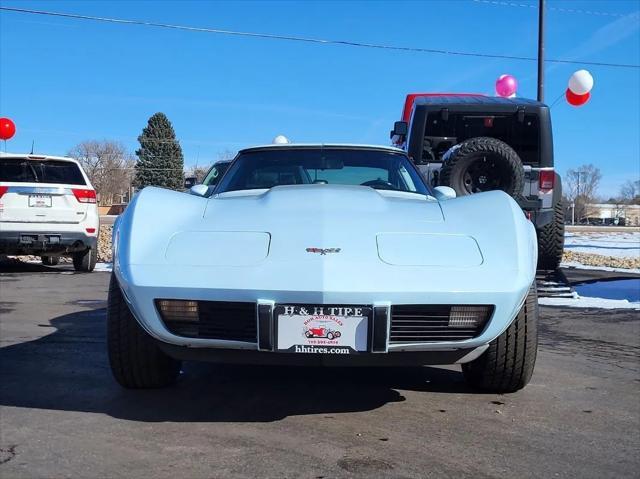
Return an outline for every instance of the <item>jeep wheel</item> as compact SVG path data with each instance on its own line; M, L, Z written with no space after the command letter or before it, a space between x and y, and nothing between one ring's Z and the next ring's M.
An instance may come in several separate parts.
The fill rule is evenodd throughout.
M533 372L536 359L538 339L537 331L538 315L538 309L537 294L534 283L529 292L524 304L513 323L500 336L490 343L489 348L478 359L462 365L463 374L468 383L477 388L486 391L500 393L514 392L524 387L529 381Z
M54 266L58 264L59 264L59 257L55 256L42 256L41 259L43 265L48 266Z
M118 383L125 388L158 388L173 384L178 377L181 363L162 352L155 342L140 326L131 313L123 297L116 279L112 273L109 287L107 317L107 341L109 361L112 373Z
M554 220L537 230L538 244L538 268L543 269L554 270L558 268L562 259L564 247L564 232L565 228L564 223L564 210L561 200L554 205Z
M444 156L444 162L440 172L439 185L449 186L455 190L458 196L462 196L485 191L496 190L502 190L511 196L522 195L524 176L524 171L521 160L515 151L507 144L494 138L484 137L480 137L467 140L457 145Z
M97 260L97 253L92 249L91 248L79 253L75 253L73 256L73 261L74 269L79 272L91 272L94 270Z

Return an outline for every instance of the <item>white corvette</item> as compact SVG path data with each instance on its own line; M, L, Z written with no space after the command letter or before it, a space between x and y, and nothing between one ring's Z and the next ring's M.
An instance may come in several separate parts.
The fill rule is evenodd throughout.
M401 365L461 363L466 379L477 388L506 392L523 388L533 373L537 344L537 300L535 290L536 232L514 200L499 190L458 198L446 186L430 191L402 150L384 147L337 145L272 145L241 150L215 189L198 184L189 194L154 188L143 189L119 220L114 231L114 271L109 292L108 343L110 362L116 380L125 387L158 387L174 383L184 359L310 365Z

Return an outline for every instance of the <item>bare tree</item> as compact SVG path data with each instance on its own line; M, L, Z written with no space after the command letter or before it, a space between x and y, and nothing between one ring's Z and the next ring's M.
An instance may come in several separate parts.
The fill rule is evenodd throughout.
M600 169L591 164L588 165L583 165L575 169L568 170L564 178L564 182L567 186L566 193L567 199L575 205L575 218L579 221L588 218L589 212L586 205L596 200L599 184L602 177Z
M224 149L226 150L219 151L217 155L216 162L218 161L231 160L236 157L236 153L233 151L228 149Z
M630 204L640 204L640 180L628 180L620 187L620 198L623 203Z
M134 171L135 160L122 144L118 142L105 140L101 141L89 140L77 145L69 151L68 155L78 160L87 174L91 182L99 195L99 204L106 205L121 202L124 196L128 195Z

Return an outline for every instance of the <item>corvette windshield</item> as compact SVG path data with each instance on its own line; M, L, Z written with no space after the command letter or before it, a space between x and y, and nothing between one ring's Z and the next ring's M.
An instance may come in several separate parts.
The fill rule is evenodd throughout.
M380 189L428 194L428 190L418 173L404 154L372 149L324 148L289 148L287 149L269 149L250 151L240 154L233 163L219 184L216 193L231 191L255 189L266 189L283 185L320 184L347 185L357 185Z

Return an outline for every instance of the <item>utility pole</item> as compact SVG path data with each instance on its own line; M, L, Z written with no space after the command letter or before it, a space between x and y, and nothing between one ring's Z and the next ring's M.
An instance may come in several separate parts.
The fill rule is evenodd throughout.
M539 0L538 31L538 69L537 100L541 102L544 101L544 27L545 5L545 0Z
M576 200L580 201L580 184L581 174L582 174L579 170L578 172L577 187L577 191ZM574 218L575 216L575 201L574 203Z

